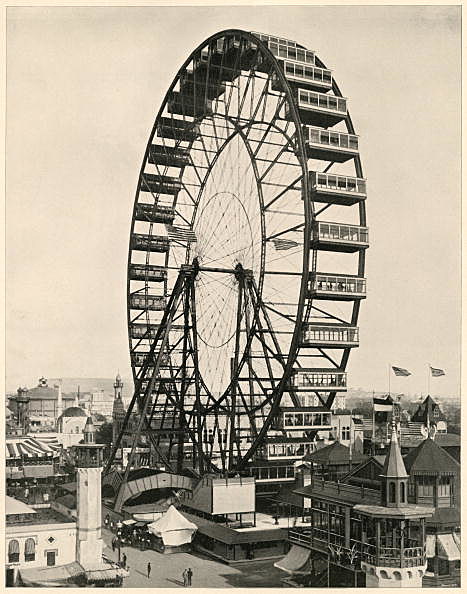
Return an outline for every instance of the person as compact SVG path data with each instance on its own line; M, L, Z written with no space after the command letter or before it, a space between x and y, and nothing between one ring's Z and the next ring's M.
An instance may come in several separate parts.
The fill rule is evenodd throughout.
M124 553L123 552L122 561L123 568L126 568L127 558L126 554Z
M187 585L190 586L192 585L192 579L193 573L191 568L188 568L187 573Z
M111 542L112 550L114 552L115 552L116 540L114 537Z
M184 587L187 587L188 583L187 572L189 570L185 569L184 570L182 575L183 579L183 583Z
M148 579L150 578L151 568L151 564L152 563L148 562L147 567L147 575Z

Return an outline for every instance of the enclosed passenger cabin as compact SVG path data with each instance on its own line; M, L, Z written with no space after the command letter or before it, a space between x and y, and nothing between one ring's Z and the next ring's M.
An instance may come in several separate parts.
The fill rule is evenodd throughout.
M131 362L132 366L137 367L142 367L147 360L149 355L149 351L133 351L131 354ZM160 367L165 367L170 364L170 356L164 353L161 357L160 363ZM153 358L149 362L148 368L149 367L153 368L155 366L157 355L153 355Z
M182 188L182 184L179 178L169 176L152 174L143 172L141 175L140 184L140 191L150 192L156 194L163 194L176 195Z
M193 70L194 76L206 76L209 71L209 76L212 81L232 81L240 75L241 71L240 67L234 67L224 63L223 56L224 41L223 38L212 43L210 47L203 48L193 61Z
M147 295L144 293L134 293L130 295L129 301L129 305L131 309L149 310L156 311L162 311L165 309L167 302L165 296L151 295Z
M292 386L295 390L302 391L308 391L312 390L317 391L346 391L347 387L347 374L342 371L335 371L327 369L304 369L295 372L292 376L291 380Z
M171 167L183 167L190 164L190 155L189 151L180 147L175 147L164 145L151 145L149 149L148 162L157 165L161 165Z
M310 171L309 176L310 197L313 202L323 203L327 203L344 206L350 206L365 200L367 196L366 191L366 179L350 176Z
M335 125L346 118L347 114L347 99L342 97L338 97L334 95L330 95L300 88L295 89L296 104L300 114L301 121L306 124L316 125L325 128ZM285 119L292 119L292 116L286 107L285 114Z
M368 227L338 223L315 221L312 225L311 247L317 249L335 252L353 253L359 250L369 248Z
M359 343L359 329L355 326L339 324L324 324L306 323L302 331L301 342L303 346L318 347L341 348L348 348L357 347Z
M170 241L168 237L164 236L158 236L146 234L132 234L130 243L131 249L135 250L153 252L164 253L169 251L170 247Z
M313 429L314 430L331 429L331 419L332 413L323 407L295 407L291 408L282 408L282 415L281 428L287 432L297 430L304 431Z
M174 139L180 141L193 142L200 134L200 127L196 122L188 121L172 117L160 117L157 123L157 135L160 137Z
M322 91L326 92L332 89L332 71L309 64L297 62L293 62L289 60L284 60L280 62L285 77L288 83L295 87L303 87L312 91ZM282 87L278 78L274 75L271 85L273 90L281 91Z
M313 273L309 282L309 297L316 299L324 299L347 301L366 298L366 279L362 277L348 275L321 273Z
M342 163L358 156L358 137L357 135L331 130L329 131L321 128L309 126L304 126L304 135L308 158Z
M156 223L165 223L172 224L175 217L175 212L173 207L159 204L157 203L151 204L141 203L137 203L135 207L135 219L138 221L142 221Z
M135 264L131 263L129 267L129 279L132 280L150 281L155 282L161 282L167 279L167 271L164 267L152 265Z
M241 68L242 70L249 69L253 64L257 55L258 44L253 41L246 40L239 35L232 35L225 38L223 47L224 55L223 64L235 68Z
M185 116L189 116L197 118L204 117L208 115L212 115L212 102L201 95L199 97L191 94L184 94L181 92L173 92L167 102L167 109L169 113L177 114Z
M281 436L266 438L263 450L263 455L266 460L282 460L291 459L298 460L311 453L314 448L309 439L294 437L288 437Z
M130 334L131 338L140 338L155 339L159 326L159 324L152 324L134 323L131 325Z
M273 55L281 62L286 60L299 62L303 64L315 66L315 57L314 52L301 47L294 41L276 37L271 35L253 32L253 35L257 36L268 48ZM258 70L265 72L269 70L269 63L266 59L263 63L258 65Z
M218 98L225 92L226 88L225 83L219 80L217 76L213 77L211 73L207 76L207 71L203 71L199 72L195 75L193 71L188 71L180 78L180 83L181 93L186 96L196 96L212 100Z

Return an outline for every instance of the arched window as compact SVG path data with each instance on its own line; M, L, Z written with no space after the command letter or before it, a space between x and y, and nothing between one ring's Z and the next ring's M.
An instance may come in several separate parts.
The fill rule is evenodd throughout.
M395 503L396 499L396 487L395 482L390 482L389 485L389 503Z
M8 559L9 563L19 562L19 542L16 540L10 540L8 546Z
M28 538L25 543L25 561L34 561L35 559L35 551L36 547L35 542L33 538Z
M400 487L400 501L401 503L405 503L405 483L403 482L401 482Z

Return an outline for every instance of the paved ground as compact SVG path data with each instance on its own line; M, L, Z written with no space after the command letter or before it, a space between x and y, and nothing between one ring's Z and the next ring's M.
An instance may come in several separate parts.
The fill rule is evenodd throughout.
M252 562L233 567L197 553L180 553L164 555L152 550L141 551L135 548L124 546L121 552L126 553L130 576L124 579L123 587L149 587L158 588L183 587L182 572L190 566L193 572L192 587L198 588L203 587L217 588L226 587L281 587L280 581L286 574L273 566L273 560ZM110 531L103 529L103 535L106 546L104 554L112 559L117 560L118 556L118 551L113 552L110 545L113 535ZM152 567L150 579L147 578L147 565L149 561Z

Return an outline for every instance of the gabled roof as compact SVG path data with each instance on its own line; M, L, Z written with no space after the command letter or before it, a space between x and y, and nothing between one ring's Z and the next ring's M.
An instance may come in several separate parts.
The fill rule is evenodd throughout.
M460 464L431 438L427 438L405 456L405 464L407 469L411 475L416 474L429 474L433 475L447 473L454 473L456 474L460 472Z
M440 420L447 420L441 410L440 406L428 395L424 401L419 405L416 411L412 417L411 421L420 422L426 424L429 416L430 423L435 423ZM438 412L437 416L434 414L436 409Z
M358 463L364 461L367 457L359 453L350 452L350 448L335 440L333 443L323 447L312 453L304 456L304 460L313 462L317 464L327 465L328 464L344 464L349 462Z
M407 478L408 476L406 468L403 460L398 442L397 432L394 424L392 431L391 440L384 464L381 476L389 478Z

